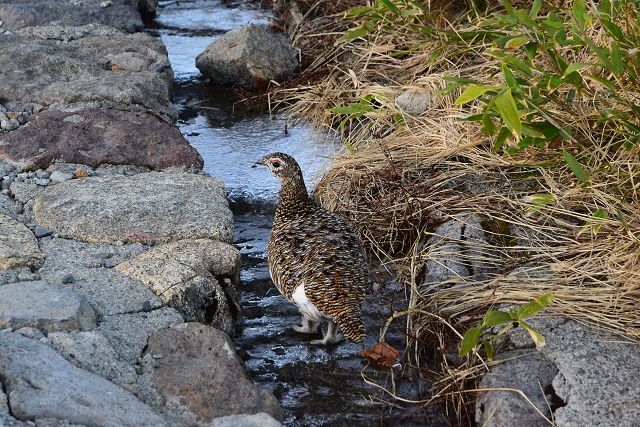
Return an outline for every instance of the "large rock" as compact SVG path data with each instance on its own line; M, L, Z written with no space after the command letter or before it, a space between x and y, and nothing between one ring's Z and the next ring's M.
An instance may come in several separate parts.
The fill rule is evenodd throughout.
M136 381L137 375L134 367L120 358L106 336L97 331L92 331L52 332L47 336L56 350L74 365L104 377L118 384L130 384Z
M0 270L6 270L24 266L29 266L40 267L45 258L44 254L40 251L36 238L30 230L21 223L0 212Z
M528 389L528 397L539 404L539 393L534 390L538 384L548 394L547 398L552 410L555 425L562 427L573 427L589 425L611 425L627 427L636 426L640 417L640 383L636 380L640 365L637 344L626 342L619 337L605 335L566 319L531 319L527 321L543 334L547 344L540 349L540 357L534 358L543 362L531 364L529 368L518 369L513 366L530 363L525 360L512 359L513 355L521 356L519 352L511 352L501 355L506 361L501 369L509 375L507 379L504 375L502 385L530 384L534 389ZM526 425L531 419L531 411L501 411L502 418L488 424L501 426ZM531 346L531 340L527 333L518 329L508 334L516 348ZM481 397L486 409L502 404L502 400L497 393L490 397ZM558 370L550 383L549 376L553 370ZM490 380L493 386L499 385L496 381ZM521 407L525 406L521 398Z
M0 19L3 23L3 29L16 30L31 26L41 26L50 24L76 26L93 23L105 24L125 31L132 32L144 30L143 24L137 11L132 5L131 0L111 0L112 4L108 7L99 7L103 0L85 0L81 1L67 0L5 0L0 2Z
M0 334L0 378L8 396L11 415L20 420L36 420L42 418L57 419L60 424L66 421L77 424L109 427L114 426L163 426L165 422L153 410L137 399L134 395L98 376L73 366L48 346L16 334L4 332Z
M175 424L209 423L216 417L239 414L251 414L265 412L279 419L280 411L277 400L271 393L255 386L246 376L240 360L235 351L233 342L226 334L216 329L197 323L186 323L157 333L150 337L143 358L143 373L138 381L139 387L138 392L142 399L163 413Z
M96 327L96 318L95 313L84 297L71 290L52 285L42 281L35 281L31 282L21 282L0 286L0 329L7 328L17 329L23 327L31 327L49 331L73 329L91 329Z
M61 236L89 242L146 242L152 240L160 242L190 238L206 238L230 242L233 234L233 217L227 202L224 187L221 181L206 175L177 172L152 172L130 176L117 176L106 178L94 177L68 181L49 187L35 199L33 210L37 223L56 232Z
M251 90L266 88L271 79L280 82L291 78L298 64L298 52L291 44L286 35L278 33L267 27L253 24L248 24L228 32L208 46L204 52L197 56L196 65L199 70L217 84L228 86L236 86Z
M0 136L0 156L22 164L26 170L46 169L53 162L77 163L97 167L102 164L117 164L144 166L158 170L174 166L181 166L202 168L203 160L199 153L184 139L179 130L147 114L127 112L115 110L88 110L75 113L52 111L47 111L32 117L28 123L17 130Z
M180 311L187 321L196 321L209 324L230 333L240 316L240 302L236 287L239 283L239 274L241 259L239 251L230 245L206 239L188 239L159 246L117 266L116 270L146 284L166 303Z
M104 244L92 244L57 238L42 238L39 245L48 258L39 272L42 279L57 285L75 290L85 296L98 314L103 317L118 314L131 313L154 310L162 306L162 301L144 284L120 273L110 268L125 260L142 252L144 247L139 244L131 244L119 246Z
M147 312L117 315L105 317L97 330L108 339L110 344L121 359L127 363L132 364L137 363L140 356L147 343L149 337L158 331L165 329L183 322L183 319L177 311L168 307Z
M479 388L491 390L480 394L476 402L476 420L478 425L487 426L499 426L518 425L532 427L538 426L545 427L549 425L546 419L552 419L549 403L553 400L552 396L545 396L545 390L551 384L558 371L554 364L550 362L534 350L517 350L506 354L507 363L499 363L491 368L491 372L485 375L479 384ZM519 392L523 392L529 400L528 402ZM504 362L504 356L497 360Z
M114 109L149 112L169 122L173 122L177 116L170 99L170 88L174 79L165 48L160 39L145 33L128 34L118 33L99 35L93 35L93 29L87 25L86 36L61 43L59 39L68 31L67 27L48 27L49 31L41 33L47 39L41 39L18 35L0 35L0 70L0 98L6 102L34 102L45 105L52 109L71 111L90 108Z
M7 427L20 427L28 425L20 421L15 418L11 415L9 410L7 397L4 393L0 383L0 426Z

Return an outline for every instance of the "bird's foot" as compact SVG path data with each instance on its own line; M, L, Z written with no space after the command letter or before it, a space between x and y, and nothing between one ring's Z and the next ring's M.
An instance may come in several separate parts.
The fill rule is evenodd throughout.
M314 321L303 315L302 320L302 325L299 326L297 325L292 326L292 329L297 332L302 333L312 334L317 332L321 322Z

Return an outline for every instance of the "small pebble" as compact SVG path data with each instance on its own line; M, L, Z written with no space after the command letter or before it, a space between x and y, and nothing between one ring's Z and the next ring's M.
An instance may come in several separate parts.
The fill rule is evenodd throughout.
M45 107L39 104L35 104L35 106L33 110L33 113L38 113L44 110L45 108Z
M63 277L62 282L62 283L69 284L74 282L75 280L74 276L71 274L67 274Z
M17 118L18 121L20 125L24 125L27 121L27 120L26 116L22 115L19 115Z
M54 183L58 183L63 182L69 180L73 178L72 174L59 171L55 171L50 174L49 179Z
M50 183L50 179L36 179L35 181L36 185L41 186L46 186Z
M35 172L37 178L42 179L48 179L50 175L48 172L40 169Z
M112 6L112 1L108 0L100 3L100 7L102 8L106 8Z
M34 232L35 237L38 238L49 236L53 233L50 229L40 226L36 226Z
M148 300L147 300L143 302L143 310L144 312L148 312L152 311L152 306L150 301Z
M20 125L20 124L17 119L9 119L7 120L1 120L0 122L0 126L3 130L7 131L11 131L17 129Z

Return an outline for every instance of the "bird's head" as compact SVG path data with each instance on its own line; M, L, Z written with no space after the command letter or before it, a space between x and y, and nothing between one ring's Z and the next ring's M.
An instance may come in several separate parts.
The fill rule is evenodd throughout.
M256 162L255 165L264 165L268 168L270 172L283 181L303 179L300 167L294 158L284 153L275 152L265 156Z

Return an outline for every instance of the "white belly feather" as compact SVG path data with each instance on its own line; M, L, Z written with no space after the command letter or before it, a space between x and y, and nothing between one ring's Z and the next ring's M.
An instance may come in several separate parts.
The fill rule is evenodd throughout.
M292 295L292 299L295 304L299 307L301 313L311 320L316 321L321 321L326 318L315 306L314 304L310 302L305 293L304 288L304 284L302 284L297 287Z

